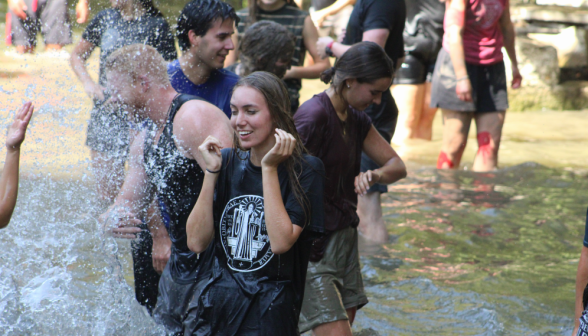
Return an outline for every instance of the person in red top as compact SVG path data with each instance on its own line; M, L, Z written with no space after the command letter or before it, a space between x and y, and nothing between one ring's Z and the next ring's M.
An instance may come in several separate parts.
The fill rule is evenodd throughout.
M444 125L442 149L437 162L437 169L458 168L466 144L472 118L476 123L479 148L472 169L476 171L489 171L497 168L498 152L505 115L508 105L505 70L501 48L505 47L512 64L512 89L520 87L522 78L519 72L514 43L515 38L514 29L510 17L509 0L447 0L445 12L443 46L439 53L435 67L432 84L431 107L438 107L442 109Z

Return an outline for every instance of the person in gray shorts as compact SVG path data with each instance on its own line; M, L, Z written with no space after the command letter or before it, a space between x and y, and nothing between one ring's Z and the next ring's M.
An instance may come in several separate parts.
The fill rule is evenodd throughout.
M431 107L441 108L443 117L443 141L437 164L437 169L458 169L465 149L472 120L476 123L478 150L470 169L479 173L498 169L498 154L508 102L506 76L502 48L504 47L511 61L512 79L511 87L515 89L520 87L522 78L518 68L515 46L515 31L511 20L508 1L496 1L482 10L483 3L478 1L452 0L446 2L442 47L438 55L433 76L431 94Z
M64 45L71 44L72 42L70 22L67 8L68 0L8 0L9 11L6 17L6 32L8 44L14 44L18 53L33 53L36 46L37 34L40 30L43 36L46 47L46 51L60 51ZM86 22L89 12L87 0L79 0L76 7L77 24Z

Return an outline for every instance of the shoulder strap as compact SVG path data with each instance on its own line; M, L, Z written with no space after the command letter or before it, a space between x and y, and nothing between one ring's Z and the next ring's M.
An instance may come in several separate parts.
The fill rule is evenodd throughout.
M191 100L197 100L206 101L202 98L197 96L186 94L178 94L174 99L170 108L170 111L167 122L170 123L174 120L175 116L183 104Z

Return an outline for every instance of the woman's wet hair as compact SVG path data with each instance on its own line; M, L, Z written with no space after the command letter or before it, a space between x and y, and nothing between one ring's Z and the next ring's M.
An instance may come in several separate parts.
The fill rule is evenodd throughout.
M279 77L283 76L287 69L286 65L283 69L275 69L275 63L279 61L290 61L295 50L295 35L282 25L272 21L263 20L251 25L244 33L239 46L239 58L243 67L245 76L255 71L267 71L275 74Z
M296 144L292 154L287 160L283 162L288 173L295 197L304 210L307 221L309 220L310 208L309 204L299 180L302 171L302 167L300 163L304 160L303 156L306 151L295 126L291 111L289 95L286 87L282 80L270 72L258 71L240 79L234 87L233 94L240 87L248 87L257 90L264 98L268 108L274 127L281 129L290 134L295 138ZM241 145L236 131L234 134L233 146L243 151L247 151ZM268 136L274 136L273 133Z
M188 3L182 10L177 21L177 33L178 43L181 50L185 51L190 48L189 33L190 29L198 36L204 36L212 26L215 20L220 19L223 21L230 19L234 21L236 25L240 21L234 9L230 4L217 0L195 0Z
M149 16L154 17L163 17L163 15L161 11L154 5L153 0L138 0L138 1L146 11Z
M248 0L249 6L249 14L247 19L246 20L246 27L247 27L253 24L257 21L257 17L258 11L259 6L257 2L258 0ZM285 0L286 4L290 6L298 7L294 1L295 0Z
M336 62L334 66L326 70L321 74L320 78L323 82L332 86L337 94L341 95L348 79L354 79L361 83L372 83L377 80L383 78L393 78L394 74L394 66L393 62L381 46L373 42L366 41L355 44L342 55Z

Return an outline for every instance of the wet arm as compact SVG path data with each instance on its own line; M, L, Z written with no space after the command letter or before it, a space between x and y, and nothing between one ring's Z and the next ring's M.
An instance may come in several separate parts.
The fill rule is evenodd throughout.
M153 240L152 253L152 260L154 269L161 274L171 254L171 241L167 230L163 222L162 216L159 207L157 198L154 198L147 212L146 221Z
M363 33L362 41L370 41L376 43L384 48L390 32L388 29L381 28L377 29L372 29L367 31ZM338 42L334 42L331 49L335 57L339 58L352 46L346 45Z
M502 15L500 19L500 26L503 34L504 42L504 46L511 62L511 68L513 72L513 82L520 81L520 79L514 78L520 76L518 66L518 62L516 54L515 45L515 30L510 16L509 1L507 1ZM513 88L517 88L520 84L513 83Z
M285 208L284 202L282 198L278 176L278 172L276 167L262 167L262 177L265 215L266 225L271 246L273 253L280 254L287 252L294 244L297 240L302 231L302 227L298 225L293 224Z
M465 0L453 0L447 3L447 9L446 18L450 21L447 25L447 30L445 33L448 37L450 58L455 71L456 79L464 78L468 76L465 63L465 58L463 42L463 33L465 18Z
M145 131L136 136L131 146L129 162L129 169L127 173L122 187L113 204L109 209L110 210L121 207L126 207L136 218L140 218L140 215L144 213L150 203L152 198L152 194L147 181L147 175L144 168L143 161L143 145L145 138Z
M86 62L92 52L95 48L95 45L88 41L81 39L74 49L71 56L70 60L70 64L74 72L83 85L85 92L89 94L93 98L98 93L92 94L96 91L101 91L96 88L98 86L91 77L87 70ZM97 98L104 98L99 96Z
M584 289L588 283L588 248L583 245L578 266L577 274L576 279L576 285L575 306L574 331L573 335L576 335L576 332L579 326L579 319L581 316L584 309L582 299L583 301L583 295Z
M349 5L355 4L355 0L338 0L329 6L315 12L315 16L318 17L322 17L322 19L326 18L328 16L336 14L344 8Z
M18 193L19 177L19 170L20 148L8 148L4 167L0 181L0 229L6 227L9 223L15 207Z
M406 166L402 160L390 145L378 132L373 125L372 126L366 138L363 143L363 151L373 160L382 167L373 171L380 177L376 177L376 182L382 184L391 184L407 176Z
M196 253L203 253L209 245L213 238L215 233L214 226L213 210L214 194L215 187L218 179L218 173L215 174L205 171L205 175L201 191L194 207L188 218L186 226L187 238L187 243L190 250Z
M331 66L329 58L321 59L318 53L316 44L318 39L318 32L311 19L310 16L307 16L304 23L303 36L305 46L313 60L314 64L306 66L292 66L283 78L310 79L319 78L321 73Z

